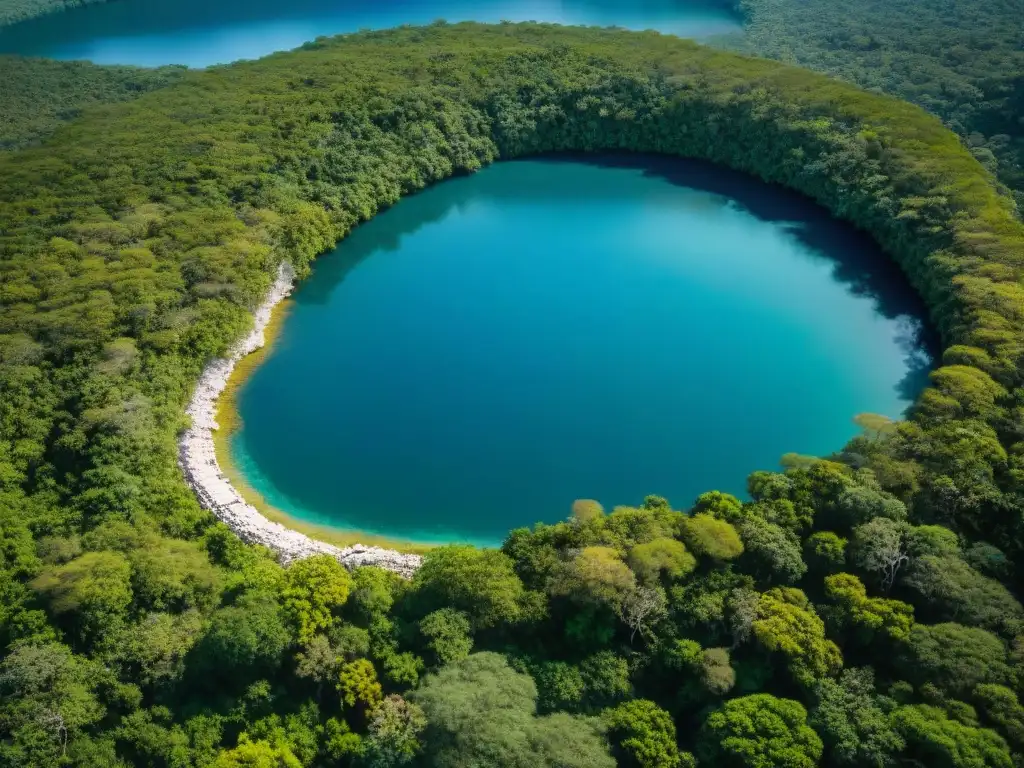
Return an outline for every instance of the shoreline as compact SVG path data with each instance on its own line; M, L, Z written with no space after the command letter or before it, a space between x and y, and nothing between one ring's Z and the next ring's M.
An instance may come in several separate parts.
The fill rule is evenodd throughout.
M192 425L179 437L179 463L186 481L203 508L211 512L245 542L265 546L277 554L280 561L285 564L317 554L329 554L348 568L371 565L383 568L408 578L414 574L422 562L422 556L382 547L359 544L341 547L317 539L270 519L246 500L219 465L216 445L218 401L228 386L234 369L244 357L264 347L266 330L272 319L274 310L291 292L294 286L294 270L285 262L279 267L277 276L265 300L255 311L253 328L245 337L230 347L227 357L213 360L205 367L186 410Z

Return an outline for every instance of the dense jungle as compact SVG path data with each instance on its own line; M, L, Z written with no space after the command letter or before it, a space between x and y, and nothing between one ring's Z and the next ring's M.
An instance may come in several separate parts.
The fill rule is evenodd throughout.
M318 39L296 51L204 70L119 68L4 57L0 180L0 764L13 766L560 766L728 767L897 766L1008 768L1024 763L1024 608L1019 601L1024 563L1024 227L1019 220L1022 89L1020 31L1013 7L924 4L812 10L779 4L743 8L751 27L741 47L791 63L752 58L659 34L535 24L443 24ZM373 566L348 570L328 555L282 564L266 549L245 544L196 502L176 462L186 403L203 367L242 335L283 260L300 274L362 221L426 186L506 159L564 152L631 151L705 159L802 193L873 236L923 298L942 343L941 360L905 422L862 413L859 436L827 457L783 455L778 471L753 471L744 498L711 489L694 499L645 498L610 510L582 498L561 522L511 530L501 547L436 546L410 580ZM926 41L932 19L961 43Z

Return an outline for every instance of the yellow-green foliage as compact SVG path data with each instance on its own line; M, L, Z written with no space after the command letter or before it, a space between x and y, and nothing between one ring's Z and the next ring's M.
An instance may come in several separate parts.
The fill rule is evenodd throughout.
M612 606L618 606L626 595L635 587L636 581L634 574L623 561L615 549L601 546L584 547L572 560L565 563L552 584L552 590L557 594L569 595L581 601Z
M361 706L368 710L372 710L383 698L382 689L377 677L373 664L367 659L359 659L342 664L339 674L338 690L341 696L341 700L349 707Z
M572 509L572 518L579 523L583 524L603 516L605 511L603 507L598 501L587 499L579 499L573 502Z
M754 637L767 650L779 653L786 661L791 674L797 682L803 685L811 685L815 680L838 673L842 666L842 655L835 643L826 638L824 625L802 591L792 588L775 588L761 595L752 627Z
M891 640L903 640L908 637L914 621L912 606L897 600L869 597L865 585L855 576L846 572L825 577L825 593L828 598L838 604L844 618L854 629L864 634L868 640L877 635L881 635Z
M629 552L628 559L629 565L638 578L646 582L656 581L662 573L671 579L679 579L690 573L696 566L696 559L687 550L682 542L669 538L659 538L648 542L635 545Z
M331 555L316 555L295 563L285 572L286 583L282 593L284 610L296 627L296 635L301 643L309 643L317 632L328 630L332 626L336 614L346 602L352 587L352 578L344 567Z
M732 560L740 556L743 552L744 546L736 529L732 524L702 513L693 516L685 521L683 528L682 535L690 550L699 556L722 562Z

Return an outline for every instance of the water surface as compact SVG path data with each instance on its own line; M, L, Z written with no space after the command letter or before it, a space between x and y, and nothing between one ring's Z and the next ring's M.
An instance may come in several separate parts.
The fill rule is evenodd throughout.
M608 506L639 503L646 493L662 494L683 508L701 491L716 488L741 494L749 471L775 467L784 451L826 455L856 433L851 417L864 410L899 416L920 388L929 363L919 332L922 307L899 273L868 239L796 195L702 163L621 157L598 160L533 160L498 164L471 177L447 181L396 205L360 228L316 264L313 276L299 287L277 343L238 395L244 427L232 440L233 457L250 482L273 505L307 521L424 541L455 539L495 543L512 527L564 518L574 498L595 497Z
M740 30L740 20L728 0L288 0L114 0L103 4L74 8L0 29L0 52L64 59L86 59L97 63L153 66L178 63L198 67L260 57L276 51L291 49L319 36L409 24L425 24L441 18L451 21L535 21L651 29L697 39Z

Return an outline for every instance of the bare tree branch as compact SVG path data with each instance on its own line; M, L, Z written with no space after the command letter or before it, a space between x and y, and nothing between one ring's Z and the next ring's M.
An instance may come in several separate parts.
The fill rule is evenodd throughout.
M640 586L629 592L623 599L619 609L620 618L631 629L630 642L632 643L638 630L643 635L657 619L665 614L667 601L663 589Z

